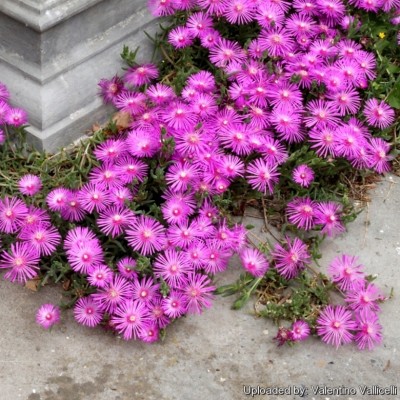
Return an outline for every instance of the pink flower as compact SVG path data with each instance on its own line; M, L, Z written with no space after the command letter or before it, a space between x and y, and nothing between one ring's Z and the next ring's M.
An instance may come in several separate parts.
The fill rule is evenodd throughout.
M157 67L153 64L142 64L137 66L129 68L124 77L125 81L133 86L138 87L151 82L152 80L157 78L159 73Z
M390 144L386 142L380 138L370 138L370 145L367 150L369 157L370 164L369 166L379 173L382 174L391 170L390 162L393 158L393 156L389 155L390 149Z
M258 190L263 193L267 195L267 190L271 195L274 190L274 186L278 181L279 177L279 173L277 171L277 167L268 163L261 159L257 159L251 162L247 167L247 177L248 181L252 188Z
M368 123L373 126L378 127L381 129L384 129L390 126L394 121L395 117L394 110L388 106L385 102L381 101L380 103L376 98L370 99L365 103L364 110L364 114Z
M291 329L292 337L293 341L301 341L305 340L309 337L310 333L310 329L309 325L306 321L300 320L296 320L292 325Z
M49 256L54 252L61 241L61 236L58 230L47 222L37 222L36 224L30 225L25 226L21 231L18 237L31 245L35 248L39 255L44 255Z
M211 307L211 302L213 298L213 293L216 289L212 284L210 279L206 275L193 273L188 276L187 282L183 288L184 297L186 301L187 305L187 312L190 314L201 314L204 309Z
M173 318L178 318L183 315L187 312L187 299L184 294L176 290L172 290L167 297L162 300L161 305L164 312L168 317Z
M74 307L74 316L76 321L82 325L89 327L94 327L98 325L102 320L103 316L103 312L98 305L94 300L92 296L87 296L89 297L84 297L79 299L76 303Z
M98 84L100 88L100 94L106 104L109 103L113 103L118 95L122 92L124 85L124 84L121 78L117 76L114 76L111 80L103 79L102 78Z
M246 24L252 21L254 17L254 10L255 8L253 3L249 0L233 0L225 3L225 8L223 14L228 21L232 24L236 24L238 25L242 24Z
M268 261L262 253L258 249L246 247L240 251L240 258L243 266L249 273L255 277L262 277L266 273L269 268L269 264Z
M59 322L60 318L60 308L52 304L44 304L37 310L36 317L36 322L40 325L45 329L49 329L51 327L55 324Z
M156 277L161 277L170 287L175 288L179 288L183 286L187 281L187 277L189 273L193 271L193 267L191 265L186 259L183 253L171 249L166 251L162 254L158 255L153 265L154 273Z
M382 327L379 322L378 316L370 310L364 310L357 314L356 315L356 333L354 339L357 344L359 349L363 350L368 347L368 350L372 350L374 347L382 342Z
M298 228L306 230L312 229L315 225L314 219L315 215L316 203L309 198L296 198L287 204L286 212L288 217L288 221L293 224Z
M6 123L15 127L20 127L26 124L27 124L27 114L24 109L16 108L10 108L7 113L6 116Z
M136 218L132 211L129 209L118 206L113 206L100 213L97 223L103 233L112 237L116 237L122 234L131 224Z
M334 283L338 285L340 289L345 291L352 290L360 284L364 284L365 274L361 271L364 267L363 265L358 263L358 257L343 254L334 259L329 266L328 270L328 274Z
M11 244L11 254L4 251L1 254L1 259L0 268L5 269L10 269L3 277L11 282L15 282L23 284L38 275L40 257L38 253L29 243L16 243Z
M101 265L96 265L89 268L87 273L88 273L87 281L93 286L101 288L104 288L113 278L113 272L107 265L99 264Z
M125 278L131 281L132 281L136 280L137 276L137 271L135 270L136 266L136 260L131 257L125 257L118 261L117 266L119 273Z
M136 339L143 333L150 321L149 311L145 305L137 301L129 300L124 300L117 308L111 318L111 322L118 333L122 334L125 340Z
M114 275L113 279L106 284L103 288L99 288L97 292L92 295L94 300L98 305L100 310L109 313L114 313L118 306L122 304L127 300L130 300L132 297L132 283L126 279L121 276Z
M317 334L321 337L322 341L335 346L337 348L342 344L348 343L353 340L353 336L352 332L357 326L352 317L352 313L342 306L333 306L329 305L322 310L317 320Z
M28 213L28 209L24 202L14 197L10 198L5 196L4 200L0 199L0 231L8 234L17 232L21 226Z
M179 49L187 47L191 45L192 45L193 41L194 41L195 35L192 30L185 27L179 26L175 28L174 28L169 32L168 36L168 40L171 45L177 49Z
M340 217L341 211L341 205L337 203L333 202L320 202L317 206L315 214L315 224L321 224L322 226L321 232L325 233L329 236L334 236L335 234L339 234L345 231L345 228L342 222Z
M313 182L314 178L314 172L311 168L304 164L297 166L293 171L292 175L293 181L303 187L309 187L312 182Z
M29 175L25 175L19 180L18 184L20 192L25 195L32 196L34 195L41 190L42 186L42 185L41 181L39 177L35 175L27 174Z
M275 246L271 254L275 262L275 267L279 273L281 275L286 279L291 279L298 275L301 270L305 268L310 261L311 257L308 251L307 245L298 238L291 239L287 237L284 246L278 243Z
M141 216L132 223L129 229L126 230L127 240L130 246L135 250L145 256L150 255L157 251L161 250L165 240L165 228L157 221L151 217Z

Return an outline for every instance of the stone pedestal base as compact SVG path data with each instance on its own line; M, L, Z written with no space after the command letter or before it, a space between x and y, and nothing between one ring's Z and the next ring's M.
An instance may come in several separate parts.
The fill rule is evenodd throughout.
M155 25L146 8L146 0L0 0L0 80L6 84L12 94L12 103L27 110L30 124L28 131L36 147L54 151L82 136L87 129L95 122L107 118L108 114L99 97L97 84L101 78L109 78L120 71L121 64L119 55L125 43L133 49L140 45L139 59L149 59L152 51L150 42L143 33L144 29L151 34L155 31Z

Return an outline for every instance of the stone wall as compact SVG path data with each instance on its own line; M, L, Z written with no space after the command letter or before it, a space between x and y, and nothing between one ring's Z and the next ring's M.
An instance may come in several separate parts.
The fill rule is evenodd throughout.
M110 77L121 70L120 54L125 43L133 49L140 45L139 59L150 59L152 50L150 42L142 32L155 33L156 26L146 7L146 0L0 0L0 80L9 87L14 105L22 107L28 111L30 124L28 131L36 147L54 151L80 137L94 122L104 120L109 113L97 95L98 89L97 84L101 78Z

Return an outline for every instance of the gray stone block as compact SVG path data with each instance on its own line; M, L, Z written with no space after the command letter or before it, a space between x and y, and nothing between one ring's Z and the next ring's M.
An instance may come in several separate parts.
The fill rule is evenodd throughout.
M109 115L97 95L98 89L97 84L101 78L110 77L120 71L121 65L119 55L125 43L132 48L141 47L140 56L142 60L150 58L152 50L150 42L143 33L144 29L151 34L155 32L156 25L146 8L146 0L2 0L0 6L0 80L7 84L12 94L13 103L26 109L29 115L31 140L37 146L50 151L54 151L78 138L96 121L104 120Z

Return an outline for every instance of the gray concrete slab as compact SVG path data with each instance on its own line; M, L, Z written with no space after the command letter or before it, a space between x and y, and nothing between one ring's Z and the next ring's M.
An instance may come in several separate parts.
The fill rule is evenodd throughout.
M244 385L291 388L292 395L254 397L269 399L359 400L364 399L381 400L399 399L400 396L361 395L357 386L361 385L386 387L400 384L400 366L398 354L400 350L400 315L398 297L400 286L400 235L398 226L400 219L400 179L387 177L373 192L373 199L369 206L350 227L346 235L324 244L325 252L320 265L325 265L340 252L358 255L369 273L378 273L378 283L388 294L392 286L396 297L382 306L381 321L385 334L383 344L375 350L360 352L352 344L336 350L313 338L299 346L278 348L272 340L277 328L270 321L253 318L251 305L246 310L234 311L230 309L232 298L217 298L214 307L201 316L181 319L170 327L165 342L152 345L124 341L108 332L98 329L92 330L76 325L70 312L65 312L61 323L48 333L35 325L34 315L38 306L47 301L58 302L61 295L56 288L47 287L37 294L2 280L0 286L0 400L119 400L142 399L148 400L247 399L243 389ZM314 395L312 386L319 386L357 388L357 394L346 396ZM230 270L218 278L218 284L232 282L241 270L234 259ZM294 393L294 387L309 389L304 398ZM262 235L262 220L254 219L252 223Z

